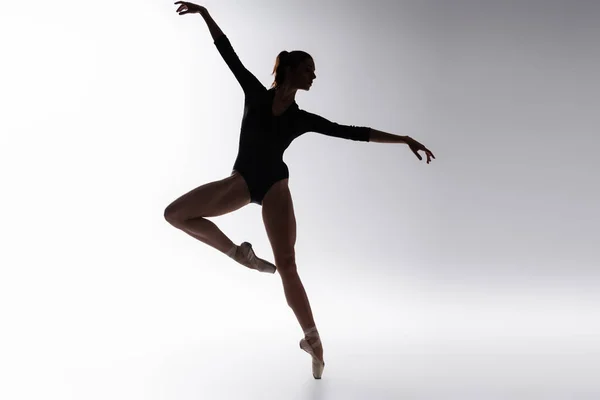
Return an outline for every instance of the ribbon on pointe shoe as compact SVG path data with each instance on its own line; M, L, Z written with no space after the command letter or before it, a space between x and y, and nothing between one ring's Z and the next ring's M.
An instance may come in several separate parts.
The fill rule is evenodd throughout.
M317 347L321 345L320 336L316 326L312 326L314 327L309 328L306 330L304 332L306 338L317 338L311 346L312 347Z

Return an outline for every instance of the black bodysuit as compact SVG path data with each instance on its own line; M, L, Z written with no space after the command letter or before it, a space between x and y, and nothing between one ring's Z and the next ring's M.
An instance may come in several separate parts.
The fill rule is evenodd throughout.
M241 174L248 186L251 197L251 202L260 205L269 188L276 182L289 177L287 165L283 161L283 154L294 139L307 132L315 132L336 137L359 141L369 141L370 128L336 124L318 115L301 110L294 101L282 115L278 116L273 115L272 111L275 89L267 90L253 74L246 69L233 49L227 36L222 35L213 42L245 92L244 112L242 120L238 154L233 169Z

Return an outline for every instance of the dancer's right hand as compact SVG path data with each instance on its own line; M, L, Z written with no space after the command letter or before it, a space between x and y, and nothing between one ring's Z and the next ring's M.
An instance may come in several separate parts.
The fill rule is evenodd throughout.
M188 2L180 1L178 1L173 4L181 4L177 10L176 12L178 12L180 16L186 14L191 13L196 13L203 14L207 12L207 10L205 7Z

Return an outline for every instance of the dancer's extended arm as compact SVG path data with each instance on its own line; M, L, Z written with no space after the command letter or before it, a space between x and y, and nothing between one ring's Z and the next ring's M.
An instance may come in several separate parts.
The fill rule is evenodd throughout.
M309 131L321 133L330 136L358 141L385 143L403 143L407 144L420 161L423 158L418 153L419 150L425 152L427 156L427 163L431 163L431 158L435 158L432 152L420 143L408 136L395 135L367 127L348 125L343 125L332 122L318 115L304 111L302 111L302 116L301 121L304 125L301 130L303 132L309 132Z
M234 50L227 36L223 33L219 27L211 17L207 11L201 13L206 22L214 41L214 43L224 60L241 86L246 96L261 92L266 91L265 87L243 64Z
M205 7L189 2L178 1L174 4L181 4L177 10L180 15L198 13L204 18L212 37L215 45L226 63L242 87L246 95L267 90L256 78L253 74L246 69L232 47L227 37L213 19Z
M370 142L387 143L406 143L407 136L402 136L396 135L381 131L373 129L371 129L370 138Z
M362 126L344 125L333 122L319 115L302 110L300 116L299 121L302 125L299 133L310 132L317 132L329 136L347 139L357 141L370 141L370 136L371 128Z
M387 143L406 143L420 161L422 158L418 153L418 151L424 151L427 157L427 164L431 163L431 158L436 159L432 152L423 145L415 140L408 136L402 136L396 135L373 129L371 129L370 136L370 142Z
M199 14L203 17L206 22L214 41L215 40L224 34L219 27L212 18L209 13L207 9L203 6L199 5L189 2L182 1L178 1L173 4L179 5L177 11L179 15L194 14Z
M214 41L215 41L222 36L224 36L224 34L220 28L213 19L205 8L202 9L204 10L200 12L206 23Z

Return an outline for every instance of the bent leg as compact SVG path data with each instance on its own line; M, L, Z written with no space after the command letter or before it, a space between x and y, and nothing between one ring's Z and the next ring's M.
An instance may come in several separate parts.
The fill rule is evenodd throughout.
M235 172L230 177L217 181L205 184L185 194L174 201L165 209L164 216L167 221L180 230L222 252L227 253L235 245L214 223L205 218L223 215L237 210L250 203L250 196L248 188L243 178L239 173Z
M204 184L183 195L171 203L165 210L165 218L171 223L176 223L187 220L200 217L214 217L223 215L234 211L250 203L250 192L243 177L236 171L230 176L221 180Z

